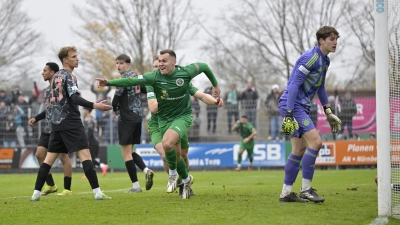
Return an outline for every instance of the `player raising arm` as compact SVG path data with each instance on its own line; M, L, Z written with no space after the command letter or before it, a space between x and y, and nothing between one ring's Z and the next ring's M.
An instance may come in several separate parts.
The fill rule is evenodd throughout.
M180 158L180 152L177 153L175 146L178 142L187 132L191 127L193 119L189 93L190 89L190 81L200 73L204 72L211 82L213 86L213 95L219 98L220 92L217 80L208 65L204 63L196 63L183 67L176 65L176 55L174 51L170 50L164 50L160 52L159 61L159 70L132 78L126 78L108 81L108 79L96 78L99 82L99 86L119 86L124 87L140 85L152 86L158 103L158 114L159 128L163 137L162 142L169 168L169 179L166 192L171 194L176 188L178 176L182 177L184 184L183 199L189 198L190 187L193 182L193 177L187 173L185 161Z

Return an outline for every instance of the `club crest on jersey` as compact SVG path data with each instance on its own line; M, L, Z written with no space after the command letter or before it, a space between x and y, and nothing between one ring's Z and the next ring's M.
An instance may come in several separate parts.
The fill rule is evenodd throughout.
M168 98L168 94L166 90L162 90L162 94L161 99L167 99Z
M302 122L304 126L309 126L310 125L310 121L307 119L303 119L303 121Z
M176 81L176 83L178 86L182 86L184 84L184 80L182 78L178 78Z

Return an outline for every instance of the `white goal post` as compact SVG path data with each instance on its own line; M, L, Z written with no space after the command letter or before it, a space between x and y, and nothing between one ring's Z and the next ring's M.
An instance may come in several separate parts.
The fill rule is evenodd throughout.
M388 24L388 0L375 0L375 19L375 43L376 93L376 106L377 138L377 153L378 161L377 165L378 185L378 216L392 216L391 183L391 168L390 151L391 147L390 116L389 73L389 47Z

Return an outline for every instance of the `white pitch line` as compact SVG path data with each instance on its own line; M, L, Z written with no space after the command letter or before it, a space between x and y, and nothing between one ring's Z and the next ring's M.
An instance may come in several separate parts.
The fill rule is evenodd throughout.
M372 221L370 225L384 225L388 223L389 221L387 217L378 217Z

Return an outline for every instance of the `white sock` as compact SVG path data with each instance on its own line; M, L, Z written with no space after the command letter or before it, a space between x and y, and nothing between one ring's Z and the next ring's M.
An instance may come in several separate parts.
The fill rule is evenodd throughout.
M93 189L93 193L96 194L102 194L102 192L100 188L100 187Z
M138 189L136 188L140 188L140 185L138 181L135 182L131 184L133 184L133 188Z
M237 167L240 168L241 168L241 164L238 164Z
M41 192L37 190L34 190L33 194L36 195L40 196L40 194Z
M147 167L142 171L146 174L148 173L146 172L150 169Z
M307 190L311 188L311 180L303 178L302 179L302 191L303 191Z
M106 165L104 163L100 163L100 168L102 168Z
M184 183L186 183L190 182L190 178L191 180L189 173L188 176L186 179L182 179Z
M281 194L282 196L286 196L290 194L292 191L292 185L289 185L283 184L282 192Z
M169 170L169 175L177 175L177 169L171 170L170 168Z

